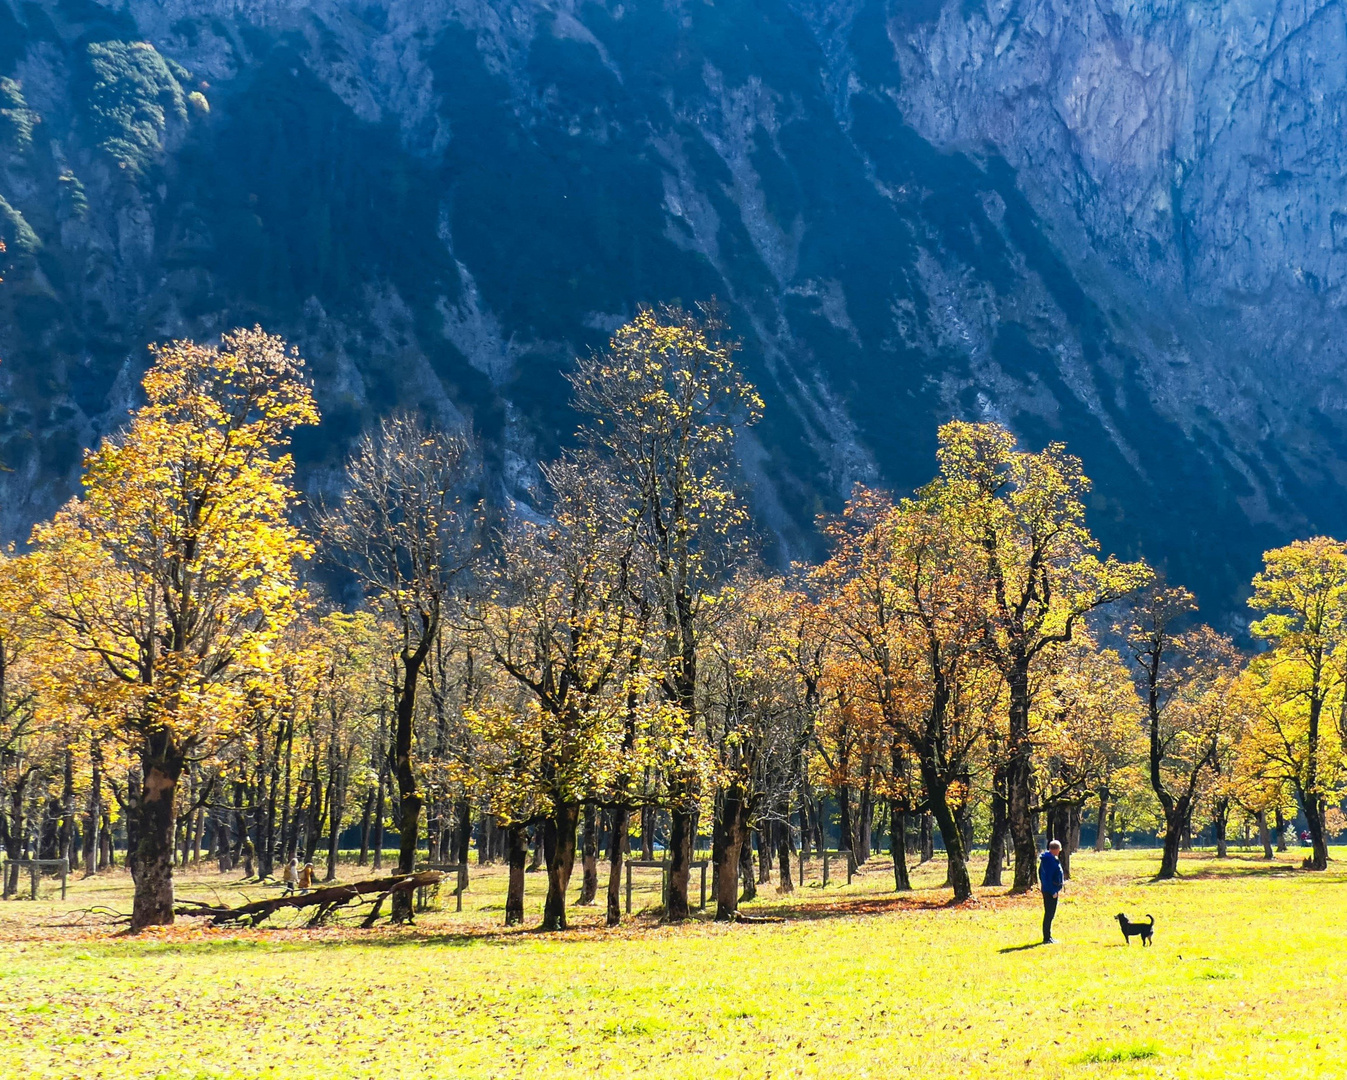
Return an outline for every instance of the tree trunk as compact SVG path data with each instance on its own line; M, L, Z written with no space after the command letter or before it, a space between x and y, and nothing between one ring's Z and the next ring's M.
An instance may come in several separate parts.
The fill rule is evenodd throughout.
M337 772L329 781L328 812L328 825L327 866L324 880L330 882L336 880L336 870L338 858L341 824L344 813L345 793L345 780L341 773L340 763L334 763Z
M398 824L400 840L398 874L414 873L417 852L419 823L423 801L417 789L416 775L412 764L413 724L419 674L433 636L433 630L425 638L422 647L413 652L403 654L403 684L396 703L396 720L393 750L393 770L398 787L400 811ZM413 922L413 896L411 890L393 893L391 917L393 923Z
M653 861L653 856L655 811L653 807L646 806L641 809L641 861Z
M890 801L890 846L895 878L895 890L899 892L910 891L911 885L907 863L906 840L906 815L899 807L896 801Z
M606 925L612 927L619 925L621 918L621 898L623 861L627 853L629 840L628 831L630 812L626 806L619 806L613 809L612 831L609 843L609 855L610 865L607 898Z
M851 852L854 859L854 826L849 788L844 785L838 788L839 820L839 838L838 842L839 850Z
M366 794L363 806L360 830L361 838L361 845L357 865L363 867L368 864L370 847L370 839L375 791L371 788Z
M1157 880L1168 880L1176 877L1184 824L1187 814L1187 799L1181 799L1179 803L1173 805L1173 809L1166 813L1166 823L1161 867L1157 876Z
M1287 849L1285 839L1286 825L1282 808L1277 806L1274 811L1274 821L1276 829L1276 851L1280 853L1285 853Z
M1099 804L1094 851L1099 852L1106 850L1108 842L1108 822L1107 813L1110 795L1108 787L1103 785L1099 792Z
M723 794L719 814L713 826L713 849L712 856L715 878L716 922L733 921L736 916L739 899L739 885L742 851L747 841L746 830L747 809L743 803L741 790L735 785ZM752 875L751 867L747 878L751 884Z
M867 783L863 788L859 799L856 826L856 839L853 862L857 867L868 861L871 853L871 837L873 813L872 795L867 777Z
M1260 810L1256 817L1260 840L1263 850L1263 859L1268 860L1274 859L1274 853L1267 821L1266 810Z
M788 816L784 816L775 826L777 839L778 887L778 892L782 894L791 894L794 890L791 868L791 832Z
M457 806L457 813L455 853L451 861L458 863L467 863L469 859L469 851L471 836L471 804L466 800L461 800Z
M505 913L505 926L521 925L524 918L525 866L528 852L527 843L527 829L523 824L508 827L507 858L509 872Z
M62 812L59 841L60 857L68 859L69 865L74 866L73 848L75 829L74 762L74 752L67 748L64 755L63 783L61 805Z
M491 835L495 816L484 811L479 816L477 839L477 862L479 866L485 866L491 862Z
M1302 862L1305 869L1320 871L1327 869L1327 865L1326 804L1324 798L1317 796L1302 797L1302 809L1305 814L1311 839L1311 856Z
M773 824L769 821L762 821L756 830L758 853L758 871L757 884L761 885L770 883L770 872L772 860L771 854L773 829Z
M540 826L534 829L532 835L532 858L527 868L528 872L536 872L544 868L544 828Z
M372 841L373 850L372 869L377 870L382 868L386 812L385 801L385 783L386 777L381 773L377 789Z
M1031 694L1028 673L1029 658L1018 658L1007 680L1009 695L1009 753L1006 771L1008 806L1008 825L1014 853L1014 874L1012 892L1021 893L1030 890L1034 883L1037 861L1037 855L1031 811L1032 799L1032 774L1030 728Z
M598 880L597 864L599 851L598 820L598 810L593 802L587 802L584 809L583 861L583 877L581 893L578 902L579 907L593 905L597 894Z
M184 755L168 733L159 732L149 738L142 751L142 781L139 792L131 792L127 828L135 834L128 837L128 859L134 883L133 909L130 928L133 932L152 925L171 925L174 920L174 901L172 876L173 834L175 826L174 797L184 764Z
M1002 870L1009 833L1006 771L1004 765L998 763L993 774L991 809L992 820L988 851L988 859L982 883L983 887L998 887L1002 885Z
M102 801L102 761L99 746L95 742L91 754L91 785L89 794L87 823L85 829L83 858L86 877L92 875L97 871L97 862L100 851L100 829L103 810Z
M920 863L924 863L932 860L934 856L934 846L933 821L931 813L927 811L922 814L920 824Z
M741 831L740 856L738 862L738 868L741 882L743 887L739 899L739 903L755 900L757 892L753 861L753 854L751 842L751 835L745 823Z
M930 770L923 767L923 782L929 796L932 812L940 829L947 855L948 883L953 890L955 903L960 903L972 897L972 888L967 866L967 858L963 835L954 811L949 804L946 784Z
M574 863L577 826L579 818L579 805L575 803L560 803L544 826L543 840L547 869L547 891L542 929L546 931L567 930L566 894Z
M1215 834L1216 858L1228 858L1228 843L1227 836L1230 801L1227 797L1216 800L1214 809L1213 822Z
M665 915L666 921L675 923L687 920L689 913L688 895L695 825L693 812L676 802L671 811L671 822L669 852L669 884Z

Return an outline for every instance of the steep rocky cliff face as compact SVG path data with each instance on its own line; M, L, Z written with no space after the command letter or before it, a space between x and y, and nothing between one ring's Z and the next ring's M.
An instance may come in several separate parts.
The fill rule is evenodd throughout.
M1193 4L1154 0L702 0L608 3L406 0L0 0L0 236L10 248L0 303L0 512L0 537L19 538L74 489L80 450L126 415L149 341L258 322L297 341L312 365L326 422L296 445L307 484L329 484L346 442L370 417L401 403L477 427L504 493L529 499L536 469L572 428L561 371L644 301L720 298L769 407L743 450L760 516L781 560L813 551L812 519L862 479L906 489L930 476L936 425L952 415L1001 418L1031 444L1065 438L1097 481L1091 519L1112 550L1149 557L1198 589L1211 614L1232 614L1263 547L1300 533L1347 528L1343 291L1347 262L1346 20L1339 2Z

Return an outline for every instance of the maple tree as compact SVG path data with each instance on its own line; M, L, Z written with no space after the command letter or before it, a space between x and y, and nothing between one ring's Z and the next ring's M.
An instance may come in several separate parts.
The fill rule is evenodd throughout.
M173 922L172 856L175 794L185 766L239 735L249 682L272 675L271 646L294 615L301 594L294 565L312 550L289 519L297 497L291 485L292 461L283 451L292 428L318 421L299 355L257 328L225 334L219 347L177 342L152 348L153 364L142 382L147 403L132 415L126 428L86 457L82 495L33 531L32 544L43 586L34 603L54 643L97 661L85 667L99 701L97 721L111 736L127 741L136 756L139 774L126 797L128 860L136 885L131 925L135 928Z
M389 760L399 793L400 874L414 871L423 799L413 758L414 733L421 678L449 607L480 550L480 527L473 507L466 501L478 466L468 437L429 429L415 416L403 413L384 418L375 431L363 435L346 466L347 489L338 503L319 514L320 527L336 555L357 578L375 609L396 626L399 677L394 684L394 718ZM406 891L394 894L393 915L398 922L412 919L412 897Z
M1032 818L1033 750L1031 728L1033 670L1053 648L1068 642L1088 612L1128 595L1148 583L1152 571L1142 562L1122 562L1114 557L1098 558L1098 542L1086 526L1084 498L1091 486L1080 461L1057 442L1036 453L1017 449L1013 435L1000 425L951 421L939 430L939 476L924 490L924 497L947 513L977 556L977 574L990 583L989 598L982 615L984 648L1006 680L1008 728L1004 767L1008 807L1007 823L1014 850L1014 890L1030 889L1037 865Z
M1347 713L1343 712L1347 682L1347 544L1325 537L1316 537L1264 553L1264 568L1254 579L1250 607L1265 614L1251 625L1252 633L1271 647L1251 663L1249 676L1254 689L1255 716L1252 751L1274 775L1291 787L1306 818L1312 849L1307 868L1325 870L1328 862L1326 818L1328 807L1341 799L1347 788Z
M643 586L661 623L665 673L661 686L666 699L680 710L689 737L697 732L697 686L704 602L743 555L743 546L733 542L748 516L734 484L733 451L737 426L755 423L762 410L762 401L733 360L737 347L712 308L694 314L674 305L643 309L614 334L606 351L581 360L570 377L576 407L586 419L578 433L594 467L606 469L617 516L631 525L645 570ZM670 769L671 810L669 920L687 918L689 876L698 790L692 762Z

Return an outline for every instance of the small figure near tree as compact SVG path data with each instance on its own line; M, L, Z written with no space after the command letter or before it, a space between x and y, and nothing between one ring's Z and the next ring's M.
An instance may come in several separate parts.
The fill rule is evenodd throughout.
M1043 944L1055 944L1056 940L1052 936L1052 928L1064 879L1063 871L1059 858L1062 847L1060 841L1054 839L1049 842L1047 850L1040 855L1038 872L1044 907L1042 927L1043 933Z

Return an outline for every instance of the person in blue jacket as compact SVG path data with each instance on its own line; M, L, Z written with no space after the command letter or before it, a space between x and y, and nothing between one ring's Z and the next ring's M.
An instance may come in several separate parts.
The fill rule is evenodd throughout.
M1043 897L1044 913L1042 925L1044 945L1056 943L1052 936L1052 925L1064 879L1063 871L1058 855L1061 850L1061 843L1054 839L1048 845L1048 850L1040 854L1039 879Z

